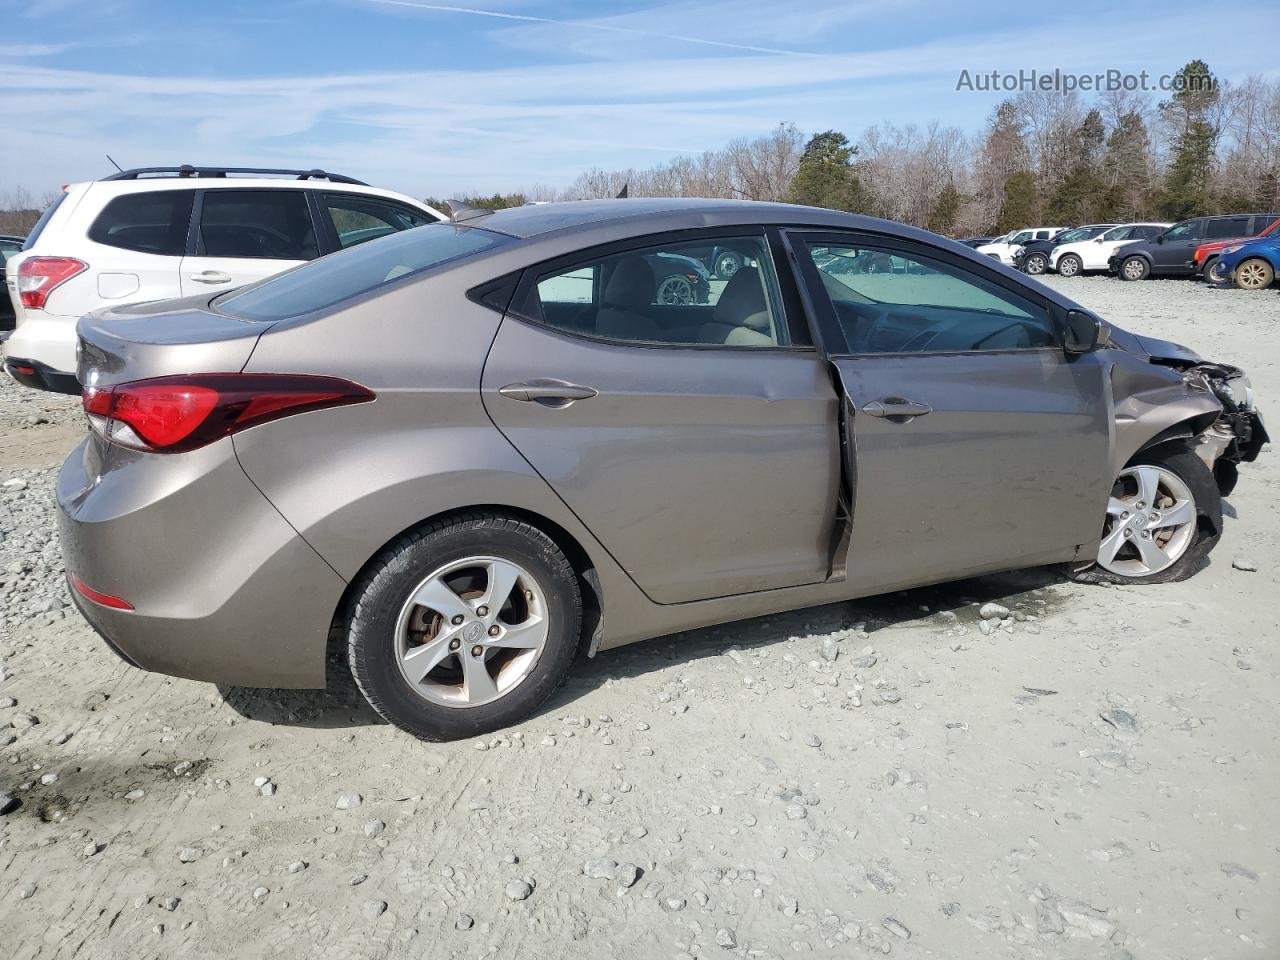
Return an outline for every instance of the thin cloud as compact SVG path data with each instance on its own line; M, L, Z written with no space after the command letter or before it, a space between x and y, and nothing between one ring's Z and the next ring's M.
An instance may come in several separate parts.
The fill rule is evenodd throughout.
M736 43L690 36L657 32L590 21L555 19L457 6L422 3L411 0L367 0L372 3L436 12L459 14L511 21L562 26L572 28L668 40L692 44L756 53L803 57L821 57L817 53Z

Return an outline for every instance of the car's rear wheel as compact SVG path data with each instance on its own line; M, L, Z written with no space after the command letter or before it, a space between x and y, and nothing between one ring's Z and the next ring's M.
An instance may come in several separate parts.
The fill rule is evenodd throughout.
M1046 255L1042 253L1033 253L1025 259L1023 266L1024 271L1030 275L1039 275L1045 273L1048 263Z
M1122 261L1118 272L1121 279L1128 281L1136 281L1145 279L1150 274L1150 266L1144 258L1139 256L1131 256Z
M1073 254L1065 254L1058 260L1057 271L1061 276L1068 277L1072 277L1078 275L1082 269L1082 262L1081 258Z
M1269 263L1259 258L1251 258L1240 263L1235 270L1235 282L1238 287L1245 290L1261 290L1269 287L1275 278L1275 272Z
M396 542L380 555L357 584L348 623L348 654L354 680L373 708L384 718L422 740L446 740L477 735L524 720L562 683L577 651L581 620L581 600L575 573L561 550L540 530L513 518L474 513L431 525Z
M1184 445L1166 445L1139 456L1118 474L1109 497L1096 564L1073 575L1086 582L1137 583L1161 583L1185 579L1198 569L1217 542L1222 525L1222 508L1219 490L1210 468Z

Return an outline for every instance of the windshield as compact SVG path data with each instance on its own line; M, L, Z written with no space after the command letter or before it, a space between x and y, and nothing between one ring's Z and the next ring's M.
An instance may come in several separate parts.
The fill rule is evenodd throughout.
M1056 242L1061 243L1065 243L1088 239L1097 232L1097 228L1083 228L1083 227L1066 231L1056 237Z
M1033 235L1033 231L1025 230L1018 233L1011 238L1009 242L1012 244L1020 244L1025 243L1031 239Z
M375 289L399 278L512 242L511 237L475 228L441 222L407 230L334 253L239 291L233 291L217 299L214 304L219 311L239 319L258 321L275 321L310 313Z

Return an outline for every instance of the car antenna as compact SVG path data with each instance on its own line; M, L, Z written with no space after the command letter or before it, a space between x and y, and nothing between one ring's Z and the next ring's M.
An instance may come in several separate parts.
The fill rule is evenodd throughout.
M616 196L616 199L625 199L629 197L629 181L627 181Z
M450 219L454 222L462 222L490 215L495 211L485 208L477 207L455 199L446 199L450 214Z
M123 173L124 171L122 167L108 154L105 154L109 162L116 168L118 172Z

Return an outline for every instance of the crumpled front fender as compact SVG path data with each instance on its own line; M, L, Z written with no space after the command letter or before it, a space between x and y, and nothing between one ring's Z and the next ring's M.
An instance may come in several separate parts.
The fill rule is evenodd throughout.
M1193 438L1209 427L1223 412L1223 405L1210 391L1187 379L1177 370L1120 354L1110 372L1114 407L1115 437L1112 454L1113 475L1118 473L1141 449L1166 440Z

